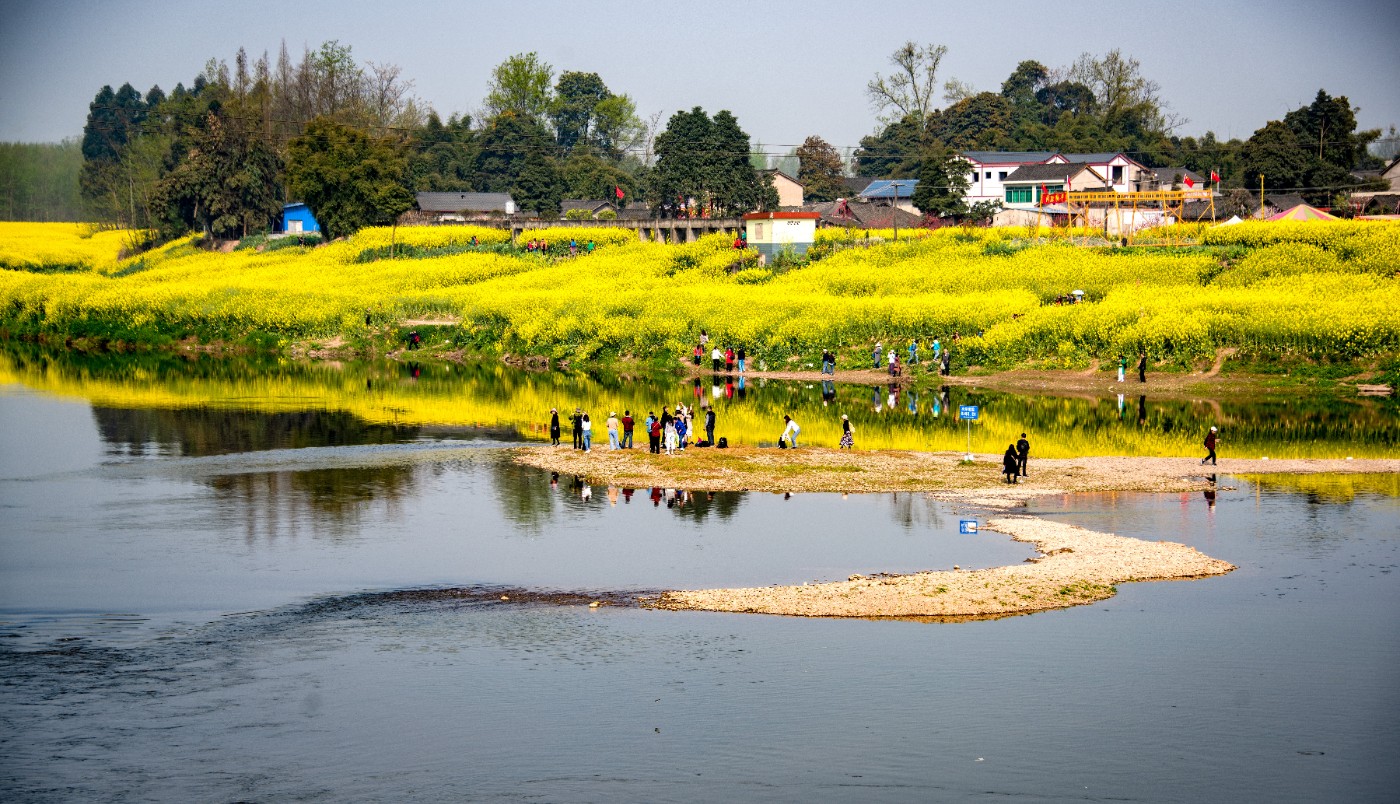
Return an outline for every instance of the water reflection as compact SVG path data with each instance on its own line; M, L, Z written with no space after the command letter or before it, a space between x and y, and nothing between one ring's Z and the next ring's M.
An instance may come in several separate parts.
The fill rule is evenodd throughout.
M769 441L786 413L800 421L807 444L836 446L843 412L858 429L857 447L964 451L968 432L956 415L956 405L978 405L982 412L971 433L974 451L988 451L1029 432L1041 457L1068 457L1088 454L1193 455L1205 428L1216 424L1228 438L1224 457L1386 457L1400 445L1400 420L1395 399L1339 399L1318 393L1242 401L1153 398L1118 394L1057 396L998 392L967 386L848 386L826 380L816 383L769 381L747 383L743 375L713 378L628 377L524 371L497 364L300 363L163 356L87 356L46 352L9 344L0 349L0 382L18 382L39 390L85 398L104 411L164 410L154 414L99 413L99 423L127 453L139 454L152 443L179 443L179 454L201 454L220 449L235 451L291 442L293 432L307 444L370 443L439 436L547 439L548 410L581 408L601 419L609 410L644 412L690 399L697 409L716 411L718 434L737 444ZM197 409L215 407L249 414L248 421L202 421ZM232 426L231 434L211 429Z

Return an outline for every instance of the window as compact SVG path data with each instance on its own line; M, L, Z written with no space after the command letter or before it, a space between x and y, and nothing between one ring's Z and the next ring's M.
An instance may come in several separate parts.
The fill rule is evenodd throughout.
M1008 171L999 171L998 181L1005 181L1008 175Z
M1051 184L1044 187L1046 193L1057 193L1062 191L1065 189L1063 184ZM1041 188L1037 187L1035 190L1036 200L1039 201L1041 197Z
M985 178L987 179L991 179L992 177L992 172L988 170L985 174Z
M1112 166L1112 184L1121 184L1123 181L1124 168L1121 166Z
M1032 203L1032 187L1007 187L1005 190L1005 200L1007 204L1024 203Z

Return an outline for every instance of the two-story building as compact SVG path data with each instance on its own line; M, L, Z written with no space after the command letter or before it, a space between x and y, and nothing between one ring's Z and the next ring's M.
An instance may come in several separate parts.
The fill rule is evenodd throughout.
M1058 178L1059 190L1101 189L1127 193L1137 188L1141 174L1150 170L1127 155L1117 152L1087 153L1064 153L1049 151L1006 152L984 151L969 151L958 154L971 165L969 189L964 201L970 206L978 202L999 201L1007 208L1023 208L1038 201L1038 189L1031 193L1032 199L1026 199L1030 173L1016 174L1021 168L1056 165L1064 166L1047 171L1047 180ZM1032 171L1038 177L1040 172Z

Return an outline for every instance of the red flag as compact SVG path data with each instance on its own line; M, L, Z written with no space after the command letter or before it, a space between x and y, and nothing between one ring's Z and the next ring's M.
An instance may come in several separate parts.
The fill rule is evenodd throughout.
M1218 173L1213 170L1211 172L1211 182L1218 184L1220 181L1220 177Z
M620 188L620 186L615 186L615 191L616 197L620 200L624 198L624 192Z
M1183 180L1185 184L1188 188L1194 188L1195 183L1190 176L1184 176Z
M1042 184L1041 191L1041 205L1044 206L1046 202L1045 196L1048 192L1046 184Z

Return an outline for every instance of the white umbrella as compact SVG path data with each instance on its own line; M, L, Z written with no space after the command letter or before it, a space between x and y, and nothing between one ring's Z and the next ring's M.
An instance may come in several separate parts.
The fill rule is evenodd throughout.
M1085 295L1085 291L1078 289L1075 290L1071 293L1076 296L1081 296Z

